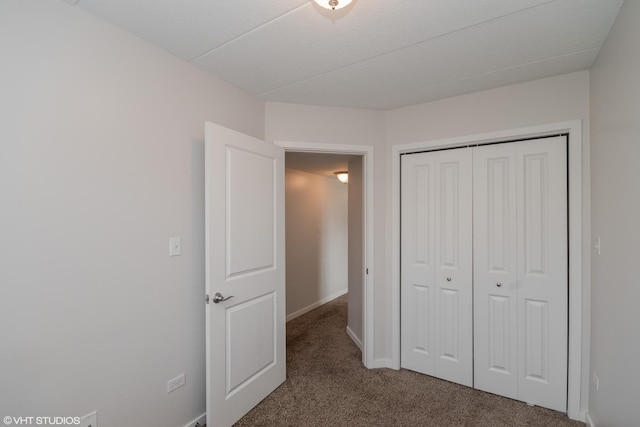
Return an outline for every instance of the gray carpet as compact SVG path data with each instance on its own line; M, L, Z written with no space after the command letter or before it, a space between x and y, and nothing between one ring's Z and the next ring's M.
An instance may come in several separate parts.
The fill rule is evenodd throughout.
M288 323L287 328L287 381L238 422L236 426L457 426L584 426L584 424L570 420L562 413L537 407L530 407L526 404L405 370L378 369L368 370L361 364L361 353L345 333L347 313L347 300L344 296Z

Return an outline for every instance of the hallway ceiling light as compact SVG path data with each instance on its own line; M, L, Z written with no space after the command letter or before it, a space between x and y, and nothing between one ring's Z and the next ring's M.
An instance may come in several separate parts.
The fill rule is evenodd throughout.
M346 171L340 171L338 172L334 172L334 173L339 181L342 183L347 184L348 182L348 172Z
M326 9L331 9L333 10L340 9L348 5L353 1L351 0L314 0L318 5Z

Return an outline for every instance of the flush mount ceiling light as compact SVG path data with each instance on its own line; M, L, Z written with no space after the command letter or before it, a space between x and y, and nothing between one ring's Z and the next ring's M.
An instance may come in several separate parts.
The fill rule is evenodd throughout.
M342 183L347 184L348 182L348 172L346 171L340 171L338 172L334 172L334 173L339 181Z
M351 0L314 0L318 5L326 9L331 9L333 10L340 9L348 5L353 1Z

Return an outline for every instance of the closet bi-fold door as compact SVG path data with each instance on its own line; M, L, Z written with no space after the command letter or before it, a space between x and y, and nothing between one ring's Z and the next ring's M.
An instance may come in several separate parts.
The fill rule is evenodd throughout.
M562 136L535 140L473 148L474 178L474 382L476 388L560 411L566 412L568 316L568 271L566 138Z
M402 156L401 172L401 365L405 368L472 387L472 320L472 153L470 148L452 150L406 155Z

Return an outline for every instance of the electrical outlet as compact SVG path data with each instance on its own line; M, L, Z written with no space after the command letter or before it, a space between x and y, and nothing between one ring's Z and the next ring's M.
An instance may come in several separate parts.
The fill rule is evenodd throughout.
M595 385L596 391L599 391L599 378L595 372L594 370L593 375L593 381Z
M80 423L80 427L97 427L97 411L94 411L82 417Z
M174 378L169 380L167 384L167 392L170 393L178 388L183 387L186 383L186 377L184 373Z

